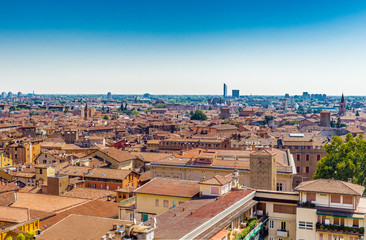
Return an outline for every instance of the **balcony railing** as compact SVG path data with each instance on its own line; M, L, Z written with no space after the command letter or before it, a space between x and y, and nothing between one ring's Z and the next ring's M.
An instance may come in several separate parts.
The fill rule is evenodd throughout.
M342 233L346 233L358 235L363 235L364 233L364 227L353 227L330 224L326 224L318 223L316 225L316 230L319 231L333 232Z
M278 229L277 232L277 236L280 237L288 237L289 235L289 231L285 229Z

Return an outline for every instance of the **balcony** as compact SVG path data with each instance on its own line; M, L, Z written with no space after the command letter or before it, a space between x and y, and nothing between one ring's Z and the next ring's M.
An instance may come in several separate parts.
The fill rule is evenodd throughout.
M289 231L285 229L278 229L277 232L277 236L280 237L288 237L289 235Z
M298 207L311 208L315 208L316 206L314 203L306 201L307 202L299 202Z
M344 226L329 224L330 225L326 224L317 223L316 226L316 231L329 232L339 233L356 235L363 236L364 234L364 228L362 227L352 227Z

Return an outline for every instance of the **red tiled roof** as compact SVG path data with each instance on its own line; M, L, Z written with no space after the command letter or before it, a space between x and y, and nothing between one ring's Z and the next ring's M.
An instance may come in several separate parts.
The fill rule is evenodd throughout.
M199 193L199 186L197 181L180 180L163 178L154 178L154 179L135 190L135 193L148 194L161 195L172 196L187 197L189 198L194 196Z

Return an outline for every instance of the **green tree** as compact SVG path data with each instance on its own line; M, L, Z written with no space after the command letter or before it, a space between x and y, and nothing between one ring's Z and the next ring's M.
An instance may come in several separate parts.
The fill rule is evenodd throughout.
M332 137L331 143L324 146L327 155L318 162L317 166L317 170L314 175L314 179L335 179L345 181L352 178L352 182L361 185L366 186L366 141L363 137L363 135L359 135L356 139L351 134L347 134L345 142L341 137L336 136Z
M103 119L107 120L111 120L110 119L108 115L104 115Z
M335 128L336 126L336 122L332 119L330 122L330 127Z
M191 120L207 120L207 116L204 114L202 110L196 110L191 116Z
M158 103L156 106L156 108L165 108L166 105L163 103Z
M139 111L135 110L132 110L131 115L139 115L140 114Z
M24 234L21 233L18 235L17 236L15 239L16 240L25 240L25 238Z
M265 118L265 123L267 124L276 117L273 116L271 115L266 115Z
M342 122L339 116L337 119L336 126L337 128L346 127L347 125L343 123Z
M13 240L13 238L9 235L4 239L7 240Z
M32 230L25 233L25 239L28 240L32 240L36 234L35 231Z

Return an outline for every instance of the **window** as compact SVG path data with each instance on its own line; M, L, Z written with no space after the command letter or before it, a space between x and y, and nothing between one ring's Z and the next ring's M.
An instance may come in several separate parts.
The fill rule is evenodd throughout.
M306 225L304 221L299 221L299 229L306 229Z
M273 212L277 213L292 214L296 214L296 206L287 205L279 204L274 204L273 207Z
M286 222L282 221L281 224L281 230L286 230Z
M282 191L283 190L283 186L282 183L277 183L277 191Z
M322 158L321 157L318 153L317 157L317 161L318 161Z
M155 206L157 206L158 208L159 204L159 199L156 199L155 202Z
M164 207L168 207L169 205L169 201L168 200L164 200L163 203Z
M306 161L309 161L310 159L310 155L308 154L306 154Z
M176 201L173 201L173 208L176 207Z
M101 183L100 185L100 189L103 189L103 185Z
M88 183L88 188L90 188L90 183Z
M94 188L96 188L96 184L94 184Z
M336 217L335 216L333 224L335 225L339 225L340 221L339 222L340 219Z
M309 167L306 167L306 173L309 173Z
M343 204L353 204L353 197L351 196L343 196Z
M297 154L297 161L300 161L300 154Z
M319 235L319 240L323 240L323 234L321 232Z
M306 192L306 201L310 202L315 201L316 201L316 193L312 193L308 192L307 194Z
M269 237L269 240L274 240L274 238L273 237Z
M341 202L340 199L341 201L341 196L339 195L332 194L331 197L331 203L340 203Z
M269 222L269 228L272 229L274 228L274 222L275 221L271 220Z
M306 229L309 230L313 230L313 223L311 222L306 222Z
M357 219L353 219L353 227L359 227L359 220Z
M43 170L42 172L43 169L40 169L40 174L43 174Z
M219 187L211 187L211 194L219 194Z
M297 173L301 172L300 171L300 167L298 165L296 168Z

